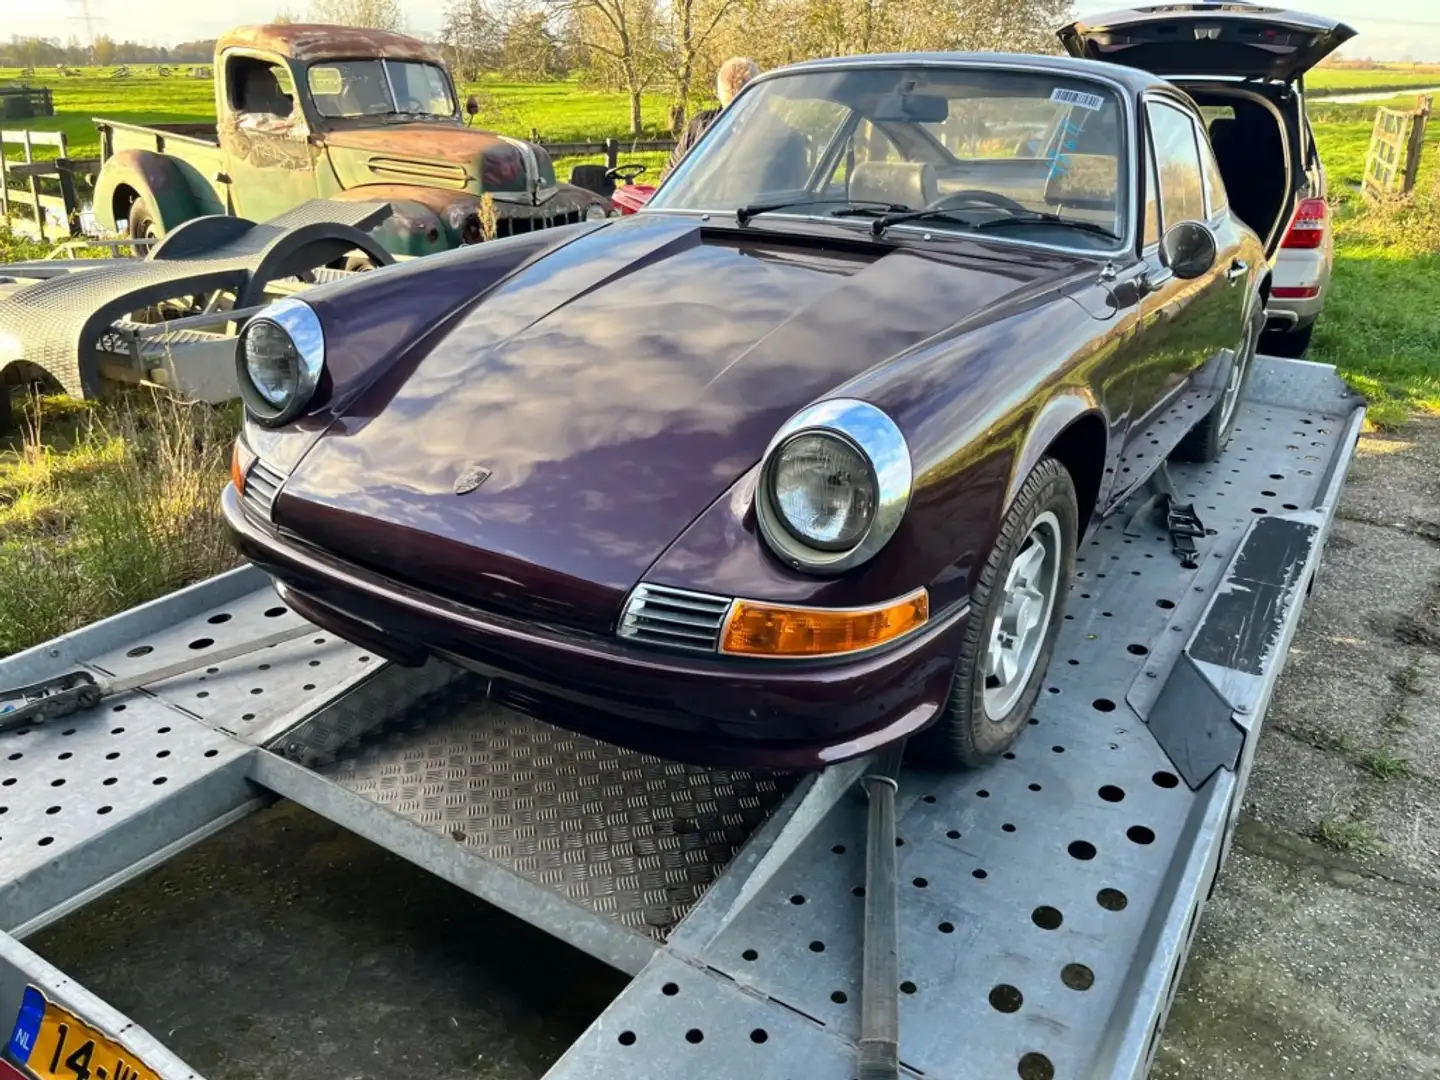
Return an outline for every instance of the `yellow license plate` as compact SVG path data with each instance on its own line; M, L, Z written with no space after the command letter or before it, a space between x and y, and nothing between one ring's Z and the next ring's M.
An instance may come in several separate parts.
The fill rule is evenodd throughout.
M160 1080L159 1075L127 1048L31 987L27 990L8 1043L4 1055L37 1080Z

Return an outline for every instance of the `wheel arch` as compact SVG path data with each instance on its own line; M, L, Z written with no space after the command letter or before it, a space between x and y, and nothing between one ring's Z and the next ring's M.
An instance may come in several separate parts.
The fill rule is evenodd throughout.
M1007 509L1027 477L1044 457L1055 457L1069 472L1076 491L1079 535L1083 537L1100 502L1109 448L1109 430L1103 412L1090 396L1077 392L1058 395L1043 406L1030 426L1010 477L1005 503Z
M201 214L196 198L180 168L168 158L152 151L133 149L117 152L103 165L95 186L94 205L100 218L101 226L118 231L127 220L130 207L136 199L143 199L155 215L162 232L168 232L184 221Z

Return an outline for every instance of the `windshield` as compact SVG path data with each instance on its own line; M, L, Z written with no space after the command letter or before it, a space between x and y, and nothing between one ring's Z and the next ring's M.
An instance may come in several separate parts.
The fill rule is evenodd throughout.
M934 209L922 220L926 231L964 231L1000 218L1013 219L1004 236L1108 249L1126 230L1125 144L1120 97L1105 84L1047 73L960 67L897 66L793 73L758 82L738 98L649 201L650 208L727 212L784 207L785 212L820 216Z
M307 77L310 94L320 115L329 118L350 118L402 114L411 114L450 117L456 114L455 104L445 73L437 65L420 62L371 59L322 63L310 66Z

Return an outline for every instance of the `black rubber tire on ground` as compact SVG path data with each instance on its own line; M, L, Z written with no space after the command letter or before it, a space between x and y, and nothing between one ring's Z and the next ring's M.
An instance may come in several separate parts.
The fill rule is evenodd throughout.
M1235 405L1227 421L1223 416L1225 401L1223 392L1207 415L1180 441L1170 456L1176 461L1206 463L1217 460L1229 443L1252 370L1261 330L1261 316L1256 316L1252 321L1249 329L1237 352L1237 361L1244 364Z
M946 706L937 721L910 740L909 749L916 764L947 769L981 767L1003 754L1027 724L1044 681L1064 614L1065 601L1073 575L1079 527L1076 491L1068 470L1055 458L1044 457L1020 488L1005 517L996 544L981 569L971 600L971 607ZM1024 689L1004 716L991 718L985 708L986 677L983 669L996 620L1000 617L1004 603L1004 588L1011 565L1022 550L1037 520L1048 511L1058 520L1059 566L1052 607L1036 660Z
M1266 334L1262 340L1260 352L1283 358L1299 359L1306 353L1311 342L1315 324L1311 322L1298 329L1287 331L1274 331Z
M163 235L155 215L143 198L135 198L130 207L128 216L129 230L127 235L131 238L140 238L153 234L157 240ZM129 249L132 257L139 259L144 259L152 248L133 246Z
M0 438L4 438L13 433L14 419L12 400L12 387L0 381Z

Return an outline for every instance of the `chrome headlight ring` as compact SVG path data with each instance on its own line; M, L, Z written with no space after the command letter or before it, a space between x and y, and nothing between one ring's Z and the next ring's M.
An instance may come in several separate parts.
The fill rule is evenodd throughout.
M318 317L312 308L300 299L290 297L276 301L246 323L237 340L236 375L241 395L249 415L264 427L275 427L285 424L300 414L313 397L323 371L325 356L324 332ZM276 330L288 340L290 356L281 360L293 369L284 373L283 384L277 383L283 394L273 392L276 388L262 389L255 378L251 345L252 339L264 335L270 338L269 347L276 347Z
M765 542L778 557L793 568L816 574L840 574L864 563L880 551L897 530L908 507L913 485L913 470L907 442L894 421L874 404L854 399L832 399L807 406L785 423L772 439L763 456L756 492L757 522ZM876 502L868 529L846 550L824 551L803 542L786 525L775 501L774 481L778 450L797 436L809 433L831 435L848 443L868 460L876 482Z

